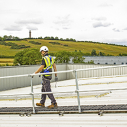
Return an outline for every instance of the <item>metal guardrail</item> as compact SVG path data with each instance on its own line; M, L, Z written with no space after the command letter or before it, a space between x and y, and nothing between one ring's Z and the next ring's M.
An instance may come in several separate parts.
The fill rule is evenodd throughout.
M32 99L33 114L34 113L35 113L34 99L34 95L37 94L45 94L60 93L69 93L76 92L77 94L78 105L78 109L79 113L81 113L81 109L80 102L79 92L87 92L89 91L85 91L79 90L78 82L77 77L77 72L82 71L92 70L103 69L113 68L122 67L127 67L127 65L119 65L117 66L109 66L105 67L89 68L85 69L69 70L65 71L49 72L48 74L53 74L58 73L56 74L61 73L67 73L71 72L75 73L75 74L76 90L74 91L56 92L46 92L34 93L33 89L33 85L32 81L34 76L38 75L42 75L42 73L34 74L17 75L12 76L8 76L0 77L0 79L7 78L19 77L23 77L27 76L31 78L31 93L25 94L15 94L12 96L23 95L31 95ZM127 88L123 88L121 89L114 89L98 90L92 90L88 92L97 91L103 91L118 90L127 90ZM48 73L43 73L43 75L44 75Z

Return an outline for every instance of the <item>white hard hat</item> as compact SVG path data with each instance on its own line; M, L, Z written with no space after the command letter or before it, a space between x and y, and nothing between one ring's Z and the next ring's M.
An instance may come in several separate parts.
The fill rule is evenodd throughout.
M43 51L49 51L48 48L49 47L43 46L40 48L40 52Z

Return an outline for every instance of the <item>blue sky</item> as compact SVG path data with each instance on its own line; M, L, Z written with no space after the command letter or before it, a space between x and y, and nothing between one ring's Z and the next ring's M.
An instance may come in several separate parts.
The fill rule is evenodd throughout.
M98 42L118 44L123 45L127 45L127 15L126 17L127 9L127 0L0 0L0 18L1 16L0 25L0 36L8 35L17 36L21 38L29 37L29 29L32 33L32 37L41 37L50 36L62 38L71 38L82 41L94 41Z

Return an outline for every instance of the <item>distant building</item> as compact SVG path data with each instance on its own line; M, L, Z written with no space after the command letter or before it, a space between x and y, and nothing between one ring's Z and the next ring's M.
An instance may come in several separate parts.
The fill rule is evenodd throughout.
M85 58L84 62L90 62L91 60L95 63L93 64L100 64L105 65L103 64L110 65L127 65L127 56L83 56L83 58ZM71 56L69 63L69 64L73 64L73 60L72 62L73 58ZM53 58L55 59L57 57L54 56Z
M84 56L85 60L83 61L86 62L93 60L94 62L94 64L103 64L116 65L114 64L119 65L126 64L127 66L127 56Z
M29 38L31 38L31 29L29 32Z

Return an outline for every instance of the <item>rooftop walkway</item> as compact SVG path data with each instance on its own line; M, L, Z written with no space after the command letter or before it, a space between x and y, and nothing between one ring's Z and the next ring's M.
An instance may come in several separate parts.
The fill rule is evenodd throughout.
M70 80L62 81L51 83L53 93L54 92L61 92L68 91L68 93L58 93L54 95L57 101L59 107L54 110L47 110L47 108L43 108L35 106L36 114L30 114L32 111L32 103L30 95L26 95L18 96L14 98L12 94L23 94L27 93L27 94L31 92L31 88L29 87L16 89L5 91L0 92L0 99L0 127L8 127L12 126L25 127L29 126L32 127L36 127L34 126L40 127L44 126L45 127L49 126L56 127L63 127L65 126L70 127L72 126L77 127L81 126L82 127L86 126L89 127L93 126L96 127L115 127L119 126L126 127L127 125L127 75L123 76L116 77L94 78L89 78L85 79L85 78L78 79L79 88L80 92L80 102L82 111L79 115L78 110L78 104L77 100L76 93L69 93L69 91L76 91L75 81L74 79ZM41 92L41 84L34 86L33 92L37 93ZM40 95L35 95L35 103L40 102ZM50 105L50 101L47 97L46 106Z

